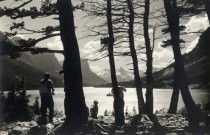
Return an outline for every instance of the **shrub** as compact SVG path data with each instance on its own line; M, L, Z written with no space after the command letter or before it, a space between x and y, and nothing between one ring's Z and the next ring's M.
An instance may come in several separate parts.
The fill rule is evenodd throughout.
M32 114L29 108L28 102L29 104L29 99L30 95L26 95L26 90L23 88L18 87L14 87L11 91L9 91L6 98L5 99L3 107L3 117L4 121L8 122L19 121L27 121L31 120L32 116Z

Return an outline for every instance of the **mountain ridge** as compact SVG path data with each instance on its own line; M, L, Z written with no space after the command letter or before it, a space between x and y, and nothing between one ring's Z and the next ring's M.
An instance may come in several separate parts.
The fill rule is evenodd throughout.
M25 78L25 82L27 85L27 89L37 89L39 85L40 80L42 79L45 72L49 72L54 83L55 88L56 87L63 87L63 75L59 74L59 71L63 70L62 69L62 67L55 55L55 54L51 53L47 53L32 55L32 54L28 52L24 52L23 54L22 52L20 57L15 59L11 59L10 57L5 55L0 57L0 66L1 64L0 73L0 83L1 81L0 89L3 90L7 89L12 89L14 86L14 84L20 82L21 78L23 77ZM93 72L91 70L89 66L88 61L84 60L81 59L81 63L83 79L83 85L86 86L93 86L107 83L108 82L98 76Z
M86 60L81 58L80 60L81 62L81 66L83 81L83 85L86 86L94 86L109 83L104 79L102 78L92 71L89 65L88 60ZM62 67L63 64L63 61L59 61L59 63Z
M54 54L45 54L41 56L41 60L39 55L32 55L29 53L22 53L21 57L20 57L16 59L12 59L5 55L0 57L0 66L1 64L0 73L0 79L1 85L0 89L9 89L13 88L15 83L17 83L22 79L20 78L24 77L26 85L27 85L27 89L37 89L40 81L43 77L44 73L50 71L48 70L43 70L45 69L39 67L34 61L38 58L40 62L46 61L50 58L52 59L56 59ZM56 71L51 72L53 70L50 70L51 76L52 79L54 83L55 87L62 87L63 85L63 76L58 74L58 70L60 70L59 65L55 65L58 64L56 61L52 61L52 62L45 63L45 64L50 66L52 69L56 69Z
M188 84L191 85L195 85L197 86L192 88L194 88L205 89L210 87L210 38L210 26L207 30L202 33L198 42L195 48L194 48L189 52L182 55L185 66L185 71L188 77ZM154 83L154 88L171 88L173 87L174 63L172 63L168 65L168 66L153 73ZM135 87L135 84L133 80L132 81L124 82L120 82L120 84L125 86L126 87ZM145 87L146 81L146 77L142 77L141 79L143 83L143 87ZM108 85L103 85L97 87L109 87L112 85L110 84L106 84Z

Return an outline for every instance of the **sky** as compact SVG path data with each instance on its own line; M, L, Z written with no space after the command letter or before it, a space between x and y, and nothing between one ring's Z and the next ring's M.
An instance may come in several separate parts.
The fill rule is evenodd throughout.
M100 42L99 37L95 37L83 38L85 36L89 33L85 27L85 26L90 25L97 23L93 18L89 17L84 18L84 12L80 10L76 10L74 13L74 16L76 28L76 34L78 41L80 52L81 57L87 59L95 58L101 54L94 54L93 52L100 48ZM153 55L154 60L153 60L155 68L162 68L170 64L173 60L173 55L171 47L163 48L161 47L162 39L156 41L155 47ZM187 20L181 21L186 27L186 32L197 31L199 30L204 31L209 25L207 17L204 13L203 15L197 16L192 17ZM56 25L60 23L56 20L51 20L49 23L49 18L32 20L29 18L22 19L27 22L26 25L27 29L32 27L36 29L43 27L49 24ZM192 50L195 46L199 38L199 34L189 34L191 35L181 37L186 41L184 50L183 48L181 53L186 53ZM90 67L94 72L99 72L105 69L109 69L109 62L107 57L103 59L98 61L89 61ZM55 37L48 40L39 43L37 46L46 47L53 49L58 49L62 50L62 44L59 37ZM116 65L116 69L121 67L127 70L132 69L131 62L131 57L115 57ZM0 17L0 31L8 31L9 26L13 22L9 18L5 17ZM137 48L140 46L144 46L144 38L140 36L135 38L135 44ZM145 58L145 54L141 54L139 57L139 69L145 71L146 67L144 61L140 60L140 58ZM8 0L1 6L15 6L14 0ZM37 35L28 35L18 34L21 38L36 37L40 37ZM161 6L161 2L155 5L152 5L151 9L156 8ZM35 1L31 4L39 7L40 1ZM63 55L56 55L59 61L63 60ZM74 1L73 5L80 4L82 0ZM130 49L126 48L119 51L127 51ZM154 30L150 29L150 34L151 36ZM19 19L14 21L18 22L23 20ZM163 36L163 40L165 40L167 36ZM158 35L162 29L159 29ZM122 46L128 46L126 44Z

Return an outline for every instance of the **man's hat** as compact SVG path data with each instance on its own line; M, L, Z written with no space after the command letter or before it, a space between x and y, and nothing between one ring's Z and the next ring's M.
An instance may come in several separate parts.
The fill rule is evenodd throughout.
M95 104L98 104L98 101L96 100L95 99L93 103Z
M120 85L118 85L118 89L119 88L125 92L126 92L126 88Z
M49 72L45 72L44 75L46 77L50 77L50 73Z

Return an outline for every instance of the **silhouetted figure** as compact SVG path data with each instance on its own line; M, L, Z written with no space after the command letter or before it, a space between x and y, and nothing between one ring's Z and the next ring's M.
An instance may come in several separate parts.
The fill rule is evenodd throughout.
M21 93L22 97L25 98L26 97L26 93L25 82L24 75L21 79L20 85Z
M3 118L3 108L5 100L4 91L2 90L0 90L0 118Z
M39 97L36 97L34 105L34 113L36 114L40 114L39 101Z
M25 80L24 75L21 79L20 86L22 89L25 89Z
M116 122L121 125L123 125L125 120L124 113L124 111L123 112L119 110L124 110L124 105L125 105L124 100L124 92L126 92L126 89L122 86L121 87L119 84L118 89L117 93L118 91L116 99L114 99L114 106L116 106L119 108L115 110L118 115L115 116L120 118L116 118L120 121ZM112 92L114 95L114 92L112 88Z
M124 92L126 92L126 91L125 87L119 85L118 87L119 93L120 98L123 99L124 99Z
M90 114L92 118L97 118L98 112L98 101L96 100L94 100L93 104L90 109Z
M51 123L53 122L54 108L54 104L52 95L54 95L54 88L52 80L50 79L50 75L49 73L45 73L44 79L41 80L40 84L40 88L39 90L41 98L41 122L42 124L46 124L47 123L47 119L46 117L47 109L49 109L49 122Z

